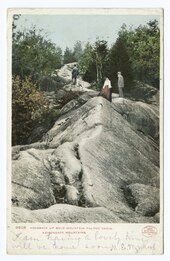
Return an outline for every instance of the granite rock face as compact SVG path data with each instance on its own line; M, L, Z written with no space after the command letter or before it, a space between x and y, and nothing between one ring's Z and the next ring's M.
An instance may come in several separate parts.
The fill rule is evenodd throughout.
M64 89L73 89L75 90L77 88L84 89L84 90L90 87L90 84L87 82L83 81L80 75L77 78L77 84L75 87L72 83L71 85L72 79L72 70L74 66L74 64L78 64L76 63L68 63L70 64L66 64L60 69L56 70L55 74L56 73L61 85L63 84Z
M47 134L45 140L26 146L18 146L13 148L12 186L13 222L120 222L146 223L149 222L159 222L158 214L159 210L159 145L158 141L159 133L159 112L154 106L139 102L118 98L114 98L112 103L101 97L90 97L78 106L67 104L62 108L61 115Z

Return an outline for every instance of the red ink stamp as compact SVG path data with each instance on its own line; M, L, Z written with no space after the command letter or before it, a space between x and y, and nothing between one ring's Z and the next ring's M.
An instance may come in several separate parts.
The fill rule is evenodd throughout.
M157 235L158 232L156 227L151 225L150 226L146 226L142 228L142 234L147 237L152 237L156 235Z

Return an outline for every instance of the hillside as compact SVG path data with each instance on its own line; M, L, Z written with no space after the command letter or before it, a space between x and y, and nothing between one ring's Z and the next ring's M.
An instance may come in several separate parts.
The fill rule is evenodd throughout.
M159 222L159 182L160 178L159 167L159 107L153 96L150 103L123 98L118 98L117 93L112 95L112 103L101 97L97 97L97 92L90 89L90 85L80 79L77 87L72 86L69 81L71 68L69 64L57 72L64 84L60 92L61 94L69 90L80 92L78 96L71 100L61 108L59 116L52 128L37 142L26 145L13 147L12 180L12 222L60 222L64 223L89 222L105 222L109 223L122 222L140 223ZM57 105L51 95L52 107Z

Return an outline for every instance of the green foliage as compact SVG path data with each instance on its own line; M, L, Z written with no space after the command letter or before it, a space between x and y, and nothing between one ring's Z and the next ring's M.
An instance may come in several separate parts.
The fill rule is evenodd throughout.
M136 79L152 85L159 88L159 71L160 43L160 31L158 25L158 23L155 19L154 21L150 21L147 25L141 26L135 29L130 28L129 30L124 26L119 33L119 37L122 38L127 47L128 52L130 60L132 65L134 77Z
M99 40L99 39L95 42L94 49L94 57L96 65L97 81L98 84L101 85L104 77L107 75L104 75L108 72L106 72L107 64L107 58L108 51L107 46L107 42L103 40Z
M108 74L114 88L115 89L117 89L117 72L120 71L121 71L125 81L126 86L126 90L130 89L132 85L133 75L132 66L129 57L128 51L125 43L123 39L119 36L116 41L116 42L112 47L110 50L109 54L108 69Z
M95 81L96 81L97 74L96 73L96 67L94 57L94 51L92 45L88 42L85 47L79 63L80 68L81 72L83 75L83 80L90 82Z
M107 42L102 40L97 40L94 45L87 43L85 47L84 51L80 60L80 64L81 70L83 74L83 79L90 82L96 82L98 86L100 86L104 76L108 76L111 80L113 87L116 88L117 84L117 71L121 71L124 77L125 81L126 90L130 91L129 90L134 87L132 85L133 79L145 82L156 87L159 87L159 68L160 46L160 32L157 21L153 20L146 25L141 25L135 29L131 27L127 28L125 24L123 24L118 34L118 37L116 41L108 51Z
M57 47L49 40L44 36L42 30L38 31L34 27L28 31L20 32L20 31L13 33L12 57L12 74L20 76L21 79L25 79L26 77L31 76L32 81L35 83L40 84L40 79L41 81L42 76L49 76L55 69L60 67L61 65L62 53L61 48Z
M38 31L34 25L30 30L21 31L17 30L17 21L20 17L20 15L14 15L13 17L12 30L12 73L13 77L12 86L12 145L21 144L25 144L29 142L31 133L35 132L34 138L30 138L32 142L36 141L42 137L43 133L49 129L50 125L54 123L54 118L56 119L58 112L50 109L47 101L43 94L40 90L53 90L56 86L56 80L54 76L51 76L54 70L61 67L62 59L62 51L60 47L56 47L48 38L42 29Z
M68 47L67 46L64 52L63 61L64 64L75 62L79 62L81 57L83 53L83 51L82 46L80 41L77 41L74 46L73 50Z
M151 21L146 25L142 25L135 29L126 27L124 24L120 30L116 41L109 50L107 46L107 42L98 38L94 44L88 42L83 50L80 40L75 43L73 50L67 47L63 56L61 48L52 43L45 34L43 30L37 30L34 25L32 29L22 32L17 30L17 21L21 15L14 15L12 26L13 30L12 35L12 72L13 76L12 89L12 145L28 143L30 136L34 131L34 135L29 140L32 141L40 139L43 132L48 130L58 116L58 110L50 110L46 99L40 90L49 91L56 89L58 79L53 70L60 68L63 63L78 62L83 79L84 80L95 83L95 87L101 88L104 77L109 77L113 87L115 89L117 85L117 71L121 71L124 77L125 83L125 91L137 96L139 92L139 88L133 88L132 83L133 79L149 84L153 86L159 87L159 68L160 46L160 33L157 20ZM74 97L75 93L70 92L61 100L60 109ZM143 88L140 88L140 93L143 93ZM77 97L80 95L77 92ZM151 95L153 91L151 88Z
M74 55L74 53L70 48L66 47L63 58L63 62L64 64L71 63L76 61L76 59Z
M74 56L75 60L75 61L79 63L80 60L83 53L83 51L82 46L80 41L77 41L74 46L73 51Z
M42 92L38 91L36 87L29 78L24 79L26 80L21 80L19 76L15 77L17 78L13 78L12 85L12 143L13 145L26 143L31 131L38 125L42 123L44 116L48 113L49 109L48 103Z
M97 39L94 45L92 45L89 43L86 44L83 54L80 60L80 67L83 74L83 79L90 82L95 81L97 82L97 86L101 87L101 83L106 73L106 71L107 65L106 67L108 50L107 47L107 42L103 40L101 40Z

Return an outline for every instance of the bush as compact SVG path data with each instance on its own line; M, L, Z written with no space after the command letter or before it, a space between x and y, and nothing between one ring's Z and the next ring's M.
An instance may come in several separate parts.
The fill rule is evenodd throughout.
M41 83L42 77L50 77L51 73L53 73L55 69L60 68L62 63L62 51L60 47L58 47L48 39L44 31L45 30L38 30L35 25L32 29L22 31L16 30L18 31L13 30L12 47L12 75L19 76L23 80L31 75L32 79L32 82L37 84L37 85ZM38 86L41 87L41 85Z
M39 91L29 78L27 78L23 81L21 80L19 76L13 78L12 85L12 145L20 144L24 144L26 143L31 131L38 125L42 122L44 117L42 117L48 113L49 107L48 103L42 92Z

